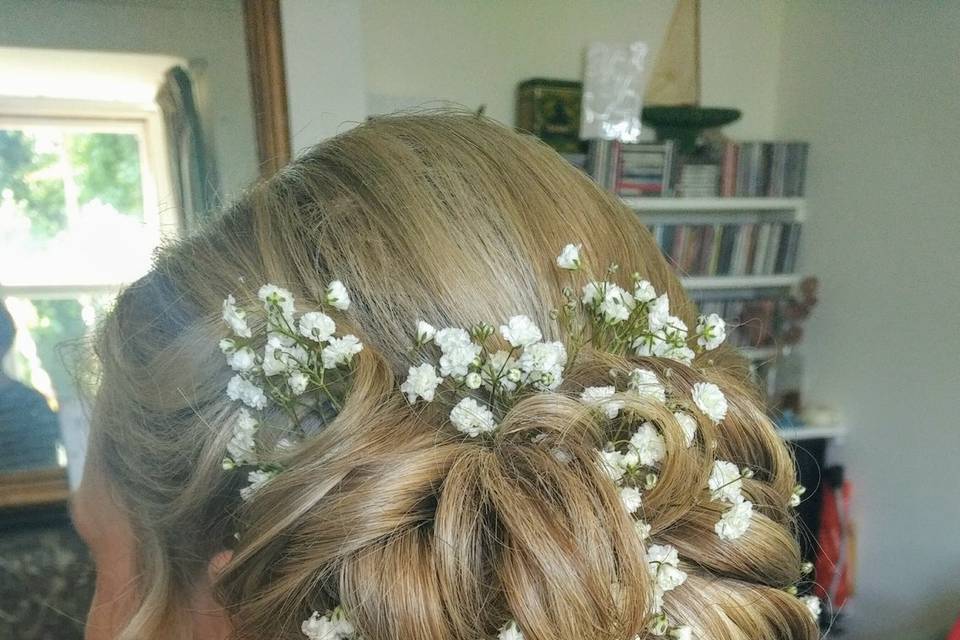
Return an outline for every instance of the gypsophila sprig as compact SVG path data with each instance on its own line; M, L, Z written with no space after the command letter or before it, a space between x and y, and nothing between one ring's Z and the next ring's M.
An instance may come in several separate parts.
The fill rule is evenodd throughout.
M713 500L729 503L731 506L722 514L721 519L715 524L715 531L722 540L734 540L740 537L746 532L750 525L753 513L753 504L742 495L743 479L752 477L752 471L746 468L741 469L731 462L722 460L716 460L707 483Z
M400 388L409 403L443 401L449 408L449 422L455 429L471 437L477 437L495 431L498 421L523 393L556 389L561 384L567 359L566 349L561 342L543 342L541 329L527 316L515 315L497 329L487 323L479 323L469 328L449 327L437 329L422 320L418 322L413 335L414 352L427 362L410 367ZM491 343L497 335L510 349L495 350Z
M323 615L316 611L301 624L301 632L310 640L355 640L356 632L354 626L347 618L341 607L337 607Z
M290 291L272 284L263 285L257 292L263 320L264 335L254 335L247 320L258 312L253 309L241 309L231 294L223 303L223 319L232 334L220 341L220 347L235 374L227 384L227 397L244 405L238 412L222 466L227 470L242 466L255 468L248 470L248 486L241 491L243 499L248 499L261 487L272 479L279 470L275 465L265 466L260 461L272 453L261 449L257 442L257 435L265 426L284 435L282 440L289 444L305 436L300 430L300 419L306 412L315 411L323 415L339 410L346 394L354 356L362 350L363 344L352 334L337 336L336 321L322 309L343 311L349 307L349 295L341 281L333 281L327 289L321 309L308 311L297 317L294 297Z

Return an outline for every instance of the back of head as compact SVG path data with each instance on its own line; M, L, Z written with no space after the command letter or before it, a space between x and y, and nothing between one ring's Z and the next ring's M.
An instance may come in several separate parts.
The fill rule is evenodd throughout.
M702 639L816 638L809 612L787 589L799 580L801 563L788 507L795 481L791 458L750 389L741 360L724 347L698 355L692 364L582 348L555 393L536 393L517 401L489 438L471 438L450 427L443 412L410 404L396 389L409 367L421 362L410 337L417 318L443 327L469 327L522 314L532 319L548 340L568 340L569 329L550 312L563 306L567 275L556 268L555 255L567 242L582 242L587 275L602 280L608 263L638 275L669 295L672 310L690 327L697 323L694 309L638 217L543 145L473 115L444 114L378 118L310 150L271 180L254 187L201 232L166 250L149 276L123 293L98 342L103 371L91 445L134 523L140 545L141 603L128 637L171 637L185 598L213 555L225 547L235 552L219 581L218 592L241 638L302 638L300 624L310 613L342 605L363 638L444 640L492 637L511 619L529 640L645 637L655 609ZM347 395L337 414L316 422L300 445L283 453L282 472L244 502L245 471L220 468L239 410L223 393L232 374L217 345L225 334L220 314L225 297L255 306L260 285L271 282L291 290L304 309L319 305L334 278L347 283L353 303L336 321L363 341ZM578 396L585 387L606 385L640 365L655 372L674 398L689 397L697 383L712 382L724 390L729 410L720 425L693 406L640 404L636 410L659 429L665 448L656 485L643 492L642 514L651 538L644 541L614 484L598 463L598 450L630 424L602 419ZM741 485L754 510L749 530L735 540L721 540L715 526L727 507L706 489L717 458L754 471ZM650 544L671 545L687 578L656 601L657 562L650 559ZM676 413L682 409L697 422L695 441L687 447Z

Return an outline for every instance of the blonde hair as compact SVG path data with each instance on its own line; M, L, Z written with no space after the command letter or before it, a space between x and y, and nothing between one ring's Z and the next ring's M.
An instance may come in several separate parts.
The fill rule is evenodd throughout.
M645 637L651 590L644 549L613 485L597 467L595 450L611 435L575 396L584 385L609 384L610 370L627 371L641 361L687 398L696 381L713 381L723 389L731 406L721 428L692 408L699 424L698 443L686 449L678 422L662 404L638 407L662 428L668 447L659 485L644 495L643 511L655 540L676 546L689 579L665 598L671 622L691 626L696 637L713 639L815 639L816 627L802 604L785 590L800 579L801 560L787 505L795 484L793 461L751 389L741 358L724 348L700 356L693 365L583 351L558 394L529 395L510 410L491 443L442 428L441 416L409 406L395 387L411 362L410 335L417 318L442 326L463 326L525 313L544 329L545 339L564 339L549 310L563 303L554 257L565 242L583 242L588 264L639 273L670 296L673 310L690 326L696 312L639 218L540 142L472 115L446 113L378 118L311 149L272 179L255 186L206 228L163 252L150 276L123 292L97 343L103 370L91 446L125 507L140 541L140 606L124 637L186 637L182 614L212 555L227 547L235 553L215 586L240 638L303 638L298 625L311 612L342 603L366 640L489 638L507 619L515 619L528 640ZM343 410L284 460L284 471L242 505L237 494L246 473L220 469L237 410L223 392L231 374L216 344L225 333L218 312L228 293L249 304L265 281L290 288L304 306L322 299L326 283L337 277L348 284L354 304L338 321L365 342ZM713 528L724 508L703 489L716 457L757 470L743 489L757 510L745 536L721 542ZM530 440L545 433L570 453L566 464Z

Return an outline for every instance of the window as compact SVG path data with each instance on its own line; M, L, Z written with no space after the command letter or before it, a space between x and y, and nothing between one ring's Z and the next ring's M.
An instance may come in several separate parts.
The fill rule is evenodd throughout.
M77 358L69 346L85 336L109 307L119 288L147 273L153 253L163 238L176 232L176 212L162 204L158 194L165 193L165 168L158 116L154 112L57 108L55 114L29 115L29 106L21 102L15 113L0 111L0 294L18 329L14 345L3 366L11 376L43 393L51 407L59 412L61 431L68 451L75 450L81 459L86 426L70 365Z

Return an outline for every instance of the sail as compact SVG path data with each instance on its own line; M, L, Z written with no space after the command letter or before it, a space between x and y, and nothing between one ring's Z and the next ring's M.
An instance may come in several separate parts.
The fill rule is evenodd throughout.
M678 105L700 105L700 13L699 0L678 0L654 69L647 85L645 103L649 105L671 106Z

